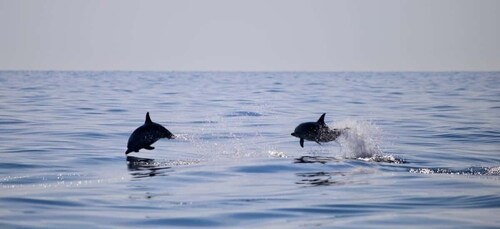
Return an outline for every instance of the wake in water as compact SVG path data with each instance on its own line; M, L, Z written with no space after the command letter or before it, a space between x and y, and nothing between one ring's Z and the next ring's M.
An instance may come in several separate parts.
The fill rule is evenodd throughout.
M345 158L351 158L371 162L382 162L398 164L403 164L408 162L395 156L384 153L380 146L384 136L382 131L373 123L366 121L347 120L336 123L333 127L339 129L347 128L342 135L338 137L336 141L340 144L342 153ZM494 167L472 167L459 169L447 168L408 168L409 173L431 174L469 175L475 175L500 176L500 167L496 166ZM332 159L328 158L321 158L304 157L296 159L296 163L324 163Z
M463 169L441 168L411 168L408 170L410 173L431 174L438 174L459 175L479 175L496 176L500 176L500 167L470 167L468 168Z

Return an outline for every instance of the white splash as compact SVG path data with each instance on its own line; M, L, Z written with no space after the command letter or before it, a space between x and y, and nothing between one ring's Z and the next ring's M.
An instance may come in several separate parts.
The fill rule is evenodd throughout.
M286 153L281 151L273 150L269 150L268 153L270 157L285 158L287 158L288 157Z
M500 175L500 166L496 167L493 167L487 168L487 172L486 175Z
M331 128L341 129L345 129L337 140L341 147L341 153L343 153L345 158L367 158L380 157L383 153L379 145L382 137L380 129L372 123L367 121L346 120L335 123Z

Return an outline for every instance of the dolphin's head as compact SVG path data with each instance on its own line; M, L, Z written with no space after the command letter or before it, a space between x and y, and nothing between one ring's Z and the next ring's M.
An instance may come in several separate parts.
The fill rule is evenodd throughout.
M291 135L295 137L307 139L307 140L312 139L317 135L318 130L319 126L314 122L306 122L308 123L303 123L297 126L294 131Z
M175 139L176 137L176 136L172 134L169 130L165 129L164 133L163 131L163 136L166 138L171 139Z
M158 128L157 130L160 134L160 136L158 137L163 138L174 139L177 137L169 131L169 130L164 127L160 125L155 123L156 128Z

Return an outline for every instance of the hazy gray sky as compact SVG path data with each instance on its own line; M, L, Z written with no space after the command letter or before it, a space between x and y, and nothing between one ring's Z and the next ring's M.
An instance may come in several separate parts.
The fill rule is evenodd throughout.
M385 0L332 0L328 1L312 0L254 0L248 1L226 0L179 0L145 1L111 0L42 1L36 0L0 0L0 69L7 70L193 70L302 71L391 71L500 70L500 0L415 0L407 1Z

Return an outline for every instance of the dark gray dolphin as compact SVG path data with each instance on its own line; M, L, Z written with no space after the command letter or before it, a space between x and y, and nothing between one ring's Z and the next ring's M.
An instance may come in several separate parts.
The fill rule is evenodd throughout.
M150 145L162 138L166 138L171 139L176 138L171 132L161 125L152 121L149 116L149 112L146 113L145 123L134 131L129 138L127 146L126 154L133 152L137 152L141 149L153 150L155 148Z
M330 130L326 124L324 120L326 113L324 113L318 120L317 122L309 122L303 123L297 126L292 134L290 135L300 138L300 143L301 147L304 147L304 140L314 141L320 144L320 142L325 142L334 141L337 137L341 135L342 130L336 129Z

